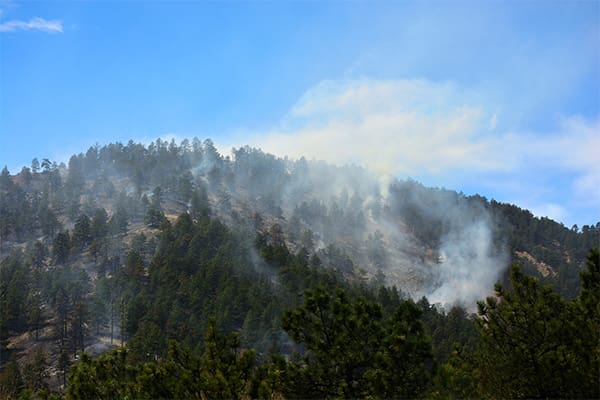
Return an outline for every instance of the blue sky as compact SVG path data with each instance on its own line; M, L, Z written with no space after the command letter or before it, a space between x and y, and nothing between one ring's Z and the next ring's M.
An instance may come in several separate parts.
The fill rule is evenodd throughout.
M159 2L0 1L0 162L14 174L35 157L66 161L71 154L85 151L90 145L132 140L148 142L158 137L211 137L223 151L247 143L283 156L317 158L336 163L359 163L389 177L412 177L430 186L440 186L510 202L570 225L596 224L600 214L600 1L496 2Z

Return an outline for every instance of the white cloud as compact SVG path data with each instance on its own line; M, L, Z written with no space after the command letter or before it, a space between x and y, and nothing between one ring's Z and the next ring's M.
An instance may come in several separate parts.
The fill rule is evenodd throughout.
M543 135L532 133L511 136L511 140L507 143L503 152L510 152L518 158L517 172L521 171L525 172L530 165L541 171L557 171L572 177L570 185L561 187L558 182L556 189L562 192L562 198L572 197L578 205L592 207L600 212L600 117L590 120L579 117L569 117L562 120L555 132Z
M0 32L6 32L25 31L34 30L52 33L62 33L63 31L62 20L47 20L38 17L34 17L28 21L13 20L1 23L0 26Z
M553 133L518 130L499 130L498 117L494 110L501 106L504 115L511 112L510 105L486 104L481 96L469 94L451 83L440 83L424 80L364 80L325 81L308 90L290 110L278 126L271 130L244 137L244 142L281 156L315 158L337 164L353 163L365 166L385 177L398 176L435 176L441 186L450 183L457 189L458 179L479 180L479 184L500 188L509 185L522 188L503 197L505 201L527 198L529 204L540 205L536 213L560 220L572 214L572 206L577 205L599 210L600 198L600 134L600 116L592 121L574 117L562 119ZM548 174L559 173L563 179L559 184ZM543 198L550 193L554 198Z
M555 150L563 165L578 172L577 176L574 183L574 189L583 201L600 207L600 117L594 121L587 121L581 118L574 117L565 120L562 125L562 132L556 143L557 148Z
M546 217L558 221L564 220L565 218L569 216L569 212L562 206L558 204L552 203L545 203L536 205L531 205L521 204L532 212L535 216L542 217Z
M486 125L482 108L466 102L452 84L417 80L383 81L362 80L358 81L326 81L306 92L284 119L279 129L255 137L255 144L268 151L292 157L312 157L340 164L354 163L366 166L382 174L397 175L423 172L436 173L458 168L484 168L503 169L505 164L492 157L497 140L493 138L483 138L479 133Z
M489 129L492 131L496 129L498 122L498 118L496 113L493 113L490 119L489 124Z

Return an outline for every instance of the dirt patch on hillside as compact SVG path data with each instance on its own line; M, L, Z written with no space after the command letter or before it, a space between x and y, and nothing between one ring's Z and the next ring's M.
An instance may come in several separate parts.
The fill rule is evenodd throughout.
M526 260L534 266L543 277L551 276L554 277L557 275L557 272L551 267L547 264L543 262L538 260L526 251L515 251L515 254L520 258Z

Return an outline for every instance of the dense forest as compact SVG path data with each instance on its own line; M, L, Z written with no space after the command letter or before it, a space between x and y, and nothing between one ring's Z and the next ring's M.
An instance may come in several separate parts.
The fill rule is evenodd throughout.
M13 175L4 167L0 175L0 398L443 398L600 398L600 253L600 224L569 228L518 207L439 188L428 188L411 179L386 182L357 166L338 167L315 161L282 159L249 147L233 149L230 157L221 155L210 140L191 139L179 143L157 140L147 146L133 142L91 147L86 153L72 156L66 166L42 158Z

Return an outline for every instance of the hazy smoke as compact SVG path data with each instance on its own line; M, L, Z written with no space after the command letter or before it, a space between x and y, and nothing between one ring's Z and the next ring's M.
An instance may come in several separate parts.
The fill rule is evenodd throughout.
M278 159L268 155L255 155L261 166L251 165L248 156L253 150L234 151L233 162L240 165L234 173L237 184L250 188L246 194L232 190L233 205L250 201L267 214L280 213L288 239L296 240L303 230L312 230L317 245L314 252L333 243L350 255L356 267L364 270L372 277L385 275L387 284L396 285L416 298L425 295L433 302L470 305L492 292L494 284L505 267L507 258L494 230L494 223L482 205L450 191L428 190L410 182L396 182L394 178L414 174L451 174L465 169L502 170L513 161L494 153L500 144L499 138L484 134L498 126L498 114L486 112L464 93L460 93L453 85L420 80L388 81L357 80L323 82L307 92L284 119L279 129L257 135L249 143L270 152L298 160ZM301 157L327 161L337 166L305 160Z
M256 212L261 215L264 232L274 225L281 226L292 251L308 246L309 252L316 254L327 264L346 273L364 271L371 280L384 275L386 285L394 285L416 298L426 295L433 303L453 304L460 303L470 308L491 292L505 265L504 249L493 229L494 224L482 201L474 201L449 190L428 189L413 181L382 181L378 175L356 166L337 167L323 162L282 159L255 149L245 147L233 150L231 159L205 160L194 171L207 186L213 209L223 219L239 228L244 225L253 232ZM306 243L306 232L312 232L312 238ZM254 260L259 269L266 267L258 260Z
M472 308L476 301L484 299L490 292L506 265L507 257L494 249L492 245L493 236L487 221L481 220L475 223L456 229L444 238L440 248L439 269L437 275L439 287L432 288L426 295L431 303L453 304L458 303Z
M500 142L493 137L481 133L489 132L491 120L497 121L498 117L495 113L487 113L464 93L460 93L452 84L431 82L424 80L401 80L391 81L358 80L354 81L325 81L306 92L286 117L279 128L256 136L251 144L278 155L298 158L304 156L339 164L353 163L367 167L382 177L428 173L436 174L464 168L501 169L506 167L506 159L500 159L494 152Z

